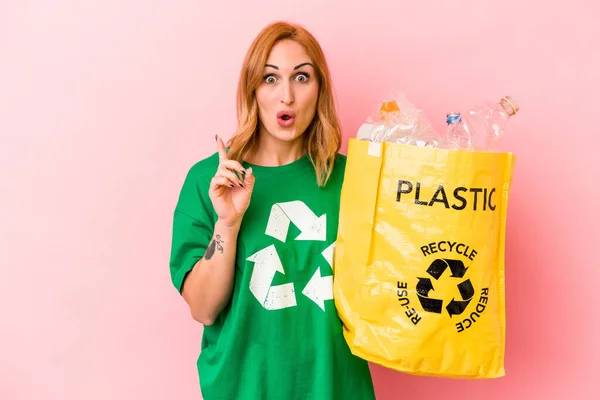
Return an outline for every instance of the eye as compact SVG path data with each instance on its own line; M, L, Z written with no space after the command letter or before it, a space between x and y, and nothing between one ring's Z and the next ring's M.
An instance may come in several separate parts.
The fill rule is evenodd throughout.
M306 73L302 72L303 73L299 73L296 77L296 80L299 82L303 83L308 81L309 77L310 76Z
M267 75L262 79L268 84L274 84L276 81L277 80L275 76L273 75Z

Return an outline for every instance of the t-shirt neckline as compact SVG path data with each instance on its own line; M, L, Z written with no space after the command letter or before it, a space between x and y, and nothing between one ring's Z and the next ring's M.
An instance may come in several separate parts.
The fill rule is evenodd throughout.
M242 164L245 168L252 168L253 172L284 172L296 168L302 167L311 164L310 159L307 152L296 160L286 164L277 166L269 166L259 165L243 161Z

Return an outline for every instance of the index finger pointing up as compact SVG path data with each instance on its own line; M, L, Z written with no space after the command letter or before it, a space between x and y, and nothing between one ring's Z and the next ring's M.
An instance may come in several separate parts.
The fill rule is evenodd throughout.
M220 137L217 135L215 135L215 136L217 143L217 147L219 155L219 160L221 161L228 160L228 158L225 145L224 144Z

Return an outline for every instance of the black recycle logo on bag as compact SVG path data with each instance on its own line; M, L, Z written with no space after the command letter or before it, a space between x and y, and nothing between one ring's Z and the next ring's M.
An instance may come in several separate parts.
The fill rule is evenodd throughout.
M420 277L416 287L417 294L422 307L425 311L433 313L441 314L444 303L444 299L430 297L430 292L435 290L431 277L437 281L444 275L443 279L453 279L457 281L457 296L460 292L460 298L453 296L450 301L446 301L446 310L449 316L458 315L463 313L473 298L474 293L474 289L469 279L463 279L468 268L464 264L461 260L447 259L435 259L430 265L427 270L429 277L423 278ZM445 270L449 270L452 274L444 274Z

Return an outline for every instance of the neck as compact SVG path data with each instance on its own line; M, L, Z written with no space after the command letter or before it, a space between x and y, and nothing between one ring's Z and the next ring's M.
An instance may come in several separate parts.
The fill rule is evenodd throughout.
M280 141L267 134L259 134L257 146L250 156L249 156L247 161L255 165L268 166L282 166L293 162L302 157L305 153L305 149L303 137L300 137L292 142Z

